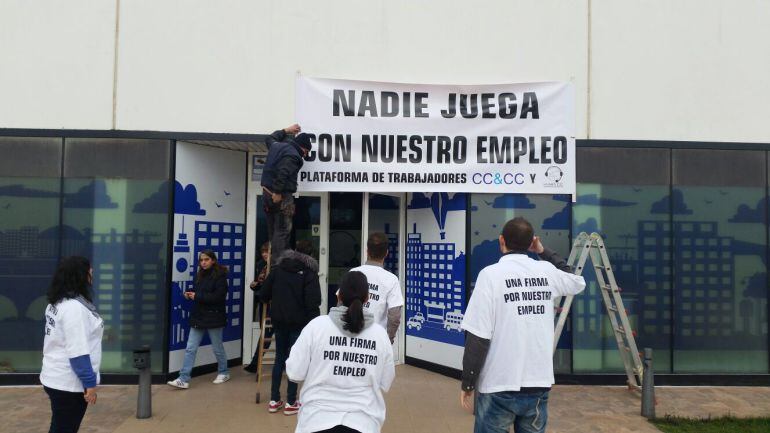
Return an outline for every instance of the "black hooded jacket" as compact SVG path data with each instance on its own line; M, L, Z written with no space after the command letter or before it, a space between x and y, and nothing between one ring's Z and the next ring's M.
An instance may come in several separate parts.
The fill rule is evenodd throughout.
M296 330L302 329L308 322L319 315L319 309L321 302L321 295L318 272L318 262L311 257L293 250L287 250L280 257L277 265L271 269L259 295L260 301L264 303L272 301L270 310L273 325L277 328Z
M224 269L220 272L216 273L212 271L203 272L201 278L196 280L195 285L195 295L193 307L189 321L190 325L195 328L205 329L225 327L226 323L226 299L228 291L227 277L227 273Z
M293 193L297 191L297 175L303 164L302 151L298 144L282 130L277 130L267 137L266 142L268 149L268 155L262 172L261 185L267 188L274 193Z

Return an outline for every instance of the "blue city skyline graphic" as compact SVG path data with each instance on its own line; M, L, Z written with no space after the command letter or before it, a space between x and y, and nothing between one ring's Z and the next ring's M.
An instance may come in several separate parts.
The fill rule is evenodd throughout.
M466 211L467 195L463 193L457 193L450 197L449 193L433 193L429 195L418 193L414 193L408 206L409 210L430 209L434 218L430 220L420 219L412 224L407 234L406 259L406 334L412 336L459 346L464 345L464 336L460 327L465 309L465 272L466 256L458 245L464 244L464 233L451 233L448 240L446 234L446 220L449 212ZM423 242L423 236L431 236L446 242Z
M233 341L242 339L241 311L243 307L242 293L244 285L245 233L245 224L219 221L201 220L207 213L198 201L197 190L194 184L183 186L175 180L175 199L174 203L175 221L179 215L180 224L175 222L175 229L173 250L171 300L170 310L171 319L169 351L185 349L189 330L189 320L193 302L185 299L182 293L194 290L194 279L198 269L197 258L203 250L213 250L220 264L227 267L228 293L226 303L226 325L223 331L223 341ZM214 200L218 207L222 207L230 195L226 190L221 190L222 198ZM206 335L201 345L210 345L210 338Z
M760 199L755 206L744 204L739 205L733 216L722 220L694 219L682 220L654 219L658 214L690 216L695 212L686 204L684 190L674 188L671 194L654 201L648 210L639 213L639 219L623 226L624 233L613 232L607 243L607 250L617 282L622 289L622 298L637 335L638 345L668 350L673 346L678 350L742 350L767 344L767 246L741 240L720 234L720 224L725 223L763 223L767 212L767 198ZM583 349L614 349L616 343L610 330L594 273L589 271L584 273L588 286L585 293L576 297L572 312L576 347ZM762 269L743 279L737 279L738 260L752 257L759 259ZM591 217L581 222L575 221L574 234L582 231L603 233L596 218ZM600 207L619 205L616 200L605 204L593 204Z
M14 184L0 187L0 204L12 197L19 206L13 206L9 203L0 207L8 209L23 209L24 205L19 200L29 201L30 205L48 207L46 200L53 200L51 207L57 210L54 217L58 221L58 200L64 209L72 209L65 218L85 225L79 228L68 224L47 226L23 225L16 229L0 230L0 309L0 323L5 331L0 334L0 345L10 350L39 350L43 340L43 311L47 302L45 293L60 256L79 255L90 259L93 270L93 302L105 321L103 350L121 352L121 365L130 362L130 352L125 352L125 348L147 345L156 350L162 346L162 336L156 331L165 321L166 316L160 295L165 285L165 237L162 233L134 228L123 230L112 228L100 231L92 230L94 215L83 218L70 213L76 211L120 210L126 204L117 202L108 194L106 182L102 179L77 179L65 187L74 187L74 192L58 193L58 179L55 192ZM38 328L42 332L29 332ZM13 365L5 366L13 371Z

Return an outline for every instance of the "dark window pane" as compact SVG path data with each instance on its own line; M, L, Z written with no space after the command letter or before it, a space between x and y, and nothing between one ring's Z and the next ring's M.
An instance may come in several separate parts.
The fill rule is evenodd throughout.
M58 259L59 238L61 139L33 138L0 138L0 154L4 155L0 162L0 329L0 372L39 372L41 365L41 354L43 342L44 312L47 302L45 295Z
M592 148L582 147L577 150L577 183L609 185L655 185L668 186L670 182L670 150L653 148Z
M0 155L4 155L0 160L0 175L7 177L24 177L59 178L61 174L61 152L62 138L0 137Z
M655 367L658 372L670 372L671 320L671 237L669 227L669 214L663 203L667 203L669 193L670 151L666 149L579 148L577 161L581 162L581 180L578 184L577 202L573 207L573 234L598 232L603 236L616 280L622 291L621 295L633 329L637 332L637 344L639 348L648 347L655 349ZM623 367L616 342L593 269L586 267L584 274L587 284L586 291L575 298L572 310L574 344L573 357L575 372L621 372Z
M756 151L673 150L674 182L673 196L667 206L673 213L674 263L674 372L766 373L768 368L767 347L767 215L765 152Z
M331 192L329 196L330 208L329 247L328 309L336 306L336 293L338 289L338 284L344 274L353 268L361 265L361 245L362 240L361 229L363 198L363 193Z
M105 321L104 355L102 365L102 372L133 372L132 349L142 345L151 345L154 372L162 372L163 346L163 333L157 331L166 327L166 274L169 201L168 159L170 143L166 141L79 139L65 142L65 167L63 217L63 255L78 254L90 258L94 271L94 295L96 307Z
M114 178L137 179L165 179L168 174L169 154L170 150L169 141L160 140L76 138L78 139L66 139L64 167L64 176L70 178Z

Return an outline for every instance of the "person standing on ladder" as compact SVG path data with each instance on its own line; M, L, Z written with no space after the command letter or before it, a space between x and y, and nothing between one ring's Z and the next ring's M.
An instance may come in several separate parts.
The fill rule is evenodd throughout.
M474 390L478 391L475 401L475 433L506 433L513 424L515 432L542 433L546 430L548 394L553 383L554 299L560 296L577 294L585 289L584 278L570 273L568 264L554 252L545 248L526 219L517 217L506 223L498 240L503 256L498 263L485 267L479 274L461 326L466 332L462 379L461 406L469 410ZM542 260L538 261L528 257L527 252L535 252Z
M309 135L304 133L300 133L301 128L297 123L286 128L274 132L266 138L268 153L261 177L261 184L263 191L263 207L266 213L267 221L268 240L271 245L271 267L276 265L282 252L288 248L292 229L292 220L295 209L293 194L297 191L297 176L303 164L303 159L307 158L312 146Z

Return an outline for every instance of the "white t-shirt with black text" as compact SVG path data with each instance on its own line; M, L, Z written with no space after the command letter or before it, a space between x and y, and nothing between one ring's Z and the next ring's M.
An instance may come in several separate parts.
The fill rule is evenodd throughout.
M102 354L101 344L103 333L103 322L102 318L75 299L65 299L54 305L49 304L45 311L45 333L43 351L43 361L40 376L40 381L44 386L61 391L74 392L84 392L83 384L70 365L70 359L89 354L92 368L96 375L98 384L100 379L99 371Z
M477 388L480 393L489 393L519 390L523 387L549 387L554 384L553 363L554 315L554 301L556 297L580 293L586 287L583 277L558 270L549 262L535 260L524 254L509 254L503 256L498 263L486 267L480 272L464 316L462 328L478 337L491 340L489 350L478 380Z
M361 272L366 275L369 286L369 300L363 307L371 313L372 313L376 322L387 330L387 312L391 308L403 306L404 302L399 281L397 277L392 273L380 266L366 264L350 270Z
M290 355L286 363L286 374L294 382L304 381L301 393L302 405L299 414L296 432L303 433L325 430L342 424L363 433L379 433L385 418L386 411L383 393L389 390L395 375L392 347L386 332L379 324L374 323L357 334L341 330L329 316L319 316L311 321L302 331L298 339L291 349Z

